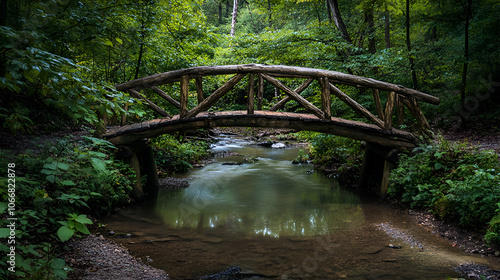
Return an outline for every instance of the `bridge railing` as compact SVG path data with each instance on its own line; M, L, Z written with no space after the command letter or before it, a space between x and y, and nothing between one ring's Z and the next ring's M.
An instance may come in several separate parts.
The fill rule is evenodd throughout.
M418 101L439 104L439 98L413 89L369 78L352 75L339 72L310 68L275 65L246 64L245 65L209 66L194 67L162 73L134 80L116 85L117 90L129 92L131 96L144 100L149 107L162 116L168 118L172 117L165 110L139 92L143 89L150 89L176 107L180 109L180 119L196 117L200 113L208 110L221 98L237 85L248 74L247 114L254 114L255 100L257 98L257 108L262 110L262 103L265 81L286 93L286 97L282 99L271 107L269 111L276 111L282 108L288 101L295 100L308 111L321 119L328 120L332 119L331 108L332 95L337 97L359 114L363 116L372 123L384 130L392 130L392 123L395 108L398 124L403 124L405 105L417 121L419 128L425 131L431 129L420 108ZM356 87L371 88L377 114L371 112L338 88L337 85L346 85ZM225 75L234 74L227 82L205 98L203 90L202 77L209 76ZM314 105L300 94L316 80L320 83L321 91L321 109ZM173 98L159 88L160 85L170 84L180 82L180 101ZM188 110L189 88L189 83L193 78L195 82L198 105ZM301 78L306 79L298 88L292 89L283 83L279 78ZM387 91L387 101L383 107L380 95L381 91ZM255 83L256 77L258 81L257 93L255 93Z

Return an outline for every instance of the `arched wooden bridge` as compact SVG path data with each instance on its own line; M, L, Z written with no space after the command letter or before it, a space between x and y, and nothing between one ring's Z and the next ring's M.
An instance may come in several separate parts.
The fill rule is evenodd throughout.
M409 132L393 128L393 115L396 114L398 125L403 122L404 109L406 106L418 122L418 127L425 131L429 126L419 106L418 101L439 104L439 98L409 88L368 78L332 71L300 67L276 65L248 64L244 65L212 66L195 67L167 72L138 79L116 85L117 90L127 92L132 96L142 100L152 109L164 118L108 129L103 137L117 145L128 145L141 139L155 137L162 134L185 130L220 126L225 127L232 126L290 128L322 132L356 139L391 147L412 147L416 145L418 137ZM238 111L211 112L208 110L246 76L248 77L247 111ZM338 85L343 85L371 89L376 112L372 113L339 89ZM367 122L346 120L331 115L331 103L332 97L340 99L360 115L365 117ZM286 97L275 104L268 110L261 110L265 81L286 93ZM149 89L180 109L180 115L171 116L162 108L148 99L139 90ZM209 95L204 93L202 77L218 75L233 75L226 83ZM314 105L300 94L315 80L319 82L321 90L321 109ZM278 112L289 100L294 100L307 110L310 114L301 114L290 112ZM157 87L180 83L180 100L176 100ZM293 90L283 83L283 78L305 79L302 85ZM192 78L196 83L196 95L193 88L192 98L197 98L198 105L188 109L190 95L189 82ZM382 104L380 96L383 91L387 93L385 108Z
M409 132L393 127L393 118L396 114L397 125L403 124L405 108L414 116L417 123L412 125L425 132L430 128L419 106L418 101L439 104L439 98L409 88L368 78L332 71L308 68L272 65L247 64L245 65L213 66L195 67L158 74L116 85L117 90L127 92L133 97L142 100L163 118L107 129L104 138L128 151L125 159L134 169L138 179L141 175L141 170L147 174L147 180L151 191L157 190L159 185L156 170L153 151L143 140L164 134L201 128L238 126L257 127L292 128L298 130L317 131L364 141L368 143L364 159L361 185L369 185L362 182L381 180L379 193L382 197L386 194L391 170L396 165L393 158L394 148L413 147L417 145L419 137ZM243 111L209 111L215 107L217 101L233 89L247 75L247 109ZM370 89L376 112L373 113L339 89L338 85ZM339 98L367 121L348 120L332 116L331 111L331 98ZM270 83L273 87L286 93L286 97L275 104L268 110L262 110L262 103L264 92L264 82ZM180 109L180 114L173 116L142 94L140 90L147 90L164 98L170 103ZM228 81L212 93L207 95L203 87L203 77L214 76L228 77L232 75ZM315 81L319 82L321 94L321 109L300 94ZM310 113L278 112L292 99L306 109ZM175 86L180 83L180 97L177 101L158 87ZM289 78L305 80L298 88L292 89L283 82ZM140 197L149 190L143 190L141 180L137 180L134 192L136 197ZM188 107L190 97L197 100L197 106ZM382 105L380 94L387 94L385 106ZM190 96L190 80L194 80L195 85ZM378 177L373 180L367 180L372 177Z

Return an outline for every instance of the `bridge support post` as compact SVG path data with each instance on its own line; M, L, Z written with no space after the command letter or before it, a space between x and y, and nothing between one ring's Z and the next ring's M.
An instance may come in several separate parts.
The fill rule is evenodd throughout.
M136 176L136 181L133 187L132 194L133 198L137 200L143 199L146 194L156 194L159 189L159 182L154 159L154 154L153 150L149 144L149 140L142 140L120 148L120 156L133 170ZM142 175L146 175L146 183L143 187L142 180Z
M150 145L146 145L148 146L142 151L141 156L143 160L144 172L146 176L147 180L147 185L146 183L145 190L146 194L156 194L159 190L160 185L159 182L153 149Z
M369 142L365 146L365 153L361 172L360 187L369 192L377 192L382 199L386 198L389 185L389 179L391 171L396 167L397 157L399 151L396 149Z

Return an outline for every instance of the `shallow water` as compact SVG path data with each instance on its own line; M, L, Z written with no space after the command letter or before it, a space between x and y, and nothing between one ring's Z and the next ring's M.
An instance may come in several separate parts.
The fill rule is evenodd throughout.
M375 200L362 199L358 195L342 189L332 179L312 170L311 165L294 165L290 163L297 155L299 148L276 149L259 147L241 139L225 138L212 149L236 152L242 155L222 158L218 162L193 171L185 176L191 180L188 189L161 192L156 200L124 210L104 220L110 230L132 234L131 238L115 240L146 260L152 260L151 265L166 270L173 279L194 279L221 271L233 266L239 266L256 274L277 279L442 279L459 276L452 268L462 263L471 262L487 264L488 260L465 254L415 223L405 212L396 210ZM227 166L227 162L241 162L245 156L250 163ZM495 268L498 264L490 261L489 265Z

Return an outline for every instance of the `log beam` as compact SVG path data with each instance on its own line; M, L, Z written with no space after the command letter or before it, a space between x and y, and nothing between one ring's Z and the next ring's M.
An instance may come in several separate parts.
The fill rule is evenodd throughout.
M389 130L393 129L392 128L392 115L395 103L396 94L393 92L389 92L388 94L388 98L386 104L385 111L384 115L385 115L384 119L385 121L385 125L384 129Z
M208 110L212 105L224 95L232 89L245 75L246 74L237 74L234 76L227 82L221 87L205 99L197 106L188 112L185 117L187 118L191 118L196 116L200 112Z
M328 78L326 77L321 77L323 78L320 78L321 89L322 105L322 109L326 120L331 118L331 96Z
M203 84L202 79L201 77L197 77L196 76L195 81L197 92L197 96L198 104L199 104L204 100L203 89Z
M238 73L246 74L249 73L265 73L268 75L279 75L285 77L311 77L315 78L326 77L330 80L340 84L356 85L357 86L395 92L408 97L412 97L420 101L438 105L440 101L437 97L412 89L397 85L369 78L333 71L301 67L278 65L246 64L244 65L206 66L201 66L167 72L133 80L115 86L117 90L124 91L133 88L140 89L178 81L184 76L189 76L194 77L212 75L224 75Z
M276 111L284 107L284 105L288 102L292 100L292 98L288 95L282 99L270 108L269 111ZM299 94L305 90L314 80L313 78L309 78L298 87L293 91L297 92Z
M378 118L365 108L353 99L331 83L329 83L331 92L357 112L366 117L372 122L378 126L382 128L384 128L384 122Z
M130 95L138 99L143 100L147 103L148 107L149 107L153 110L159 114L164 117L170 118L170 115L160 107L148 99L137 91L133 89L129 89L128 91Z
M150 88L152 89L151 90L163 98L176 107L179 108L181 107L179 102L170 96L160 89L154 86Z
M323 111L322 111L304 98L299 94L283 84L282 82L272 77L265 74L260 74L263 78L275 86L282 90L287 94L290 96L309 111L318 117L322 119L326 118L325 117Z
M262 110L263 100L264 86L264 82L262 76L259 75L258 78L258 86L257 103L257 108L258 110Z
M248 89L247 104L247 113L250 114L254 114L254 90L255 74L251 73L249 75Z
M182 76L180 86L180 116L181 118L185 118L187 114L188 110L187 111L187 106L189 94L189 76Z
M377 112L378 117L382 120L384 120L385 115L384 117L383 109L380 98L379 90L377 89L372 89L373 91L374 101Z

